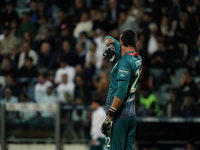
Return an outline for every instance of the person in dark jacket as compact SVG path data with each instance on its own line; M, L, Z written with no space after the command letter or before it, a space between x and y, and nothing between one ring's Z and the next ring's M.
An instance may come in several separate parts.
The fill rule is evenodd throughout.
M25 63L25 64L18 72L18 77L22 77L31 78L39 76L38 75L37 67L33 65L33 59L29 57L27 57Z

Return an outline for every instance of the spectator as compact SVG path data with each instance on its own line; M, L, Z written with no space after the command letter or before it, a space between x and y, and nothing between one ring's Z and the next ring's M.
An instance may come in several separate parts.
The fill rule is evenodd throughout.
M65 40L64 42L63 40L62 47L62 51L58 54L59 56L59 60L62 59L64 59L68 61L69 65L73 65L73 63L75 56L72 50L73 50L71 45L69 41Z
M18 35L18 36L21 40L23 36L26 31L28 31L32 33L33 34L37 33L36 32L36 27L34 23L32 21L31 23L30 16L28 13L23 13L22 18L22 22L19 28Z
M193 80L191 78L189 73L188 72L184 72L182 75L180 82L180 86L179 88L182 94L182 96L191 96L195 102L197 102L198 96L198 91L197 86Z
M1 101L1 103L7 104L11 103L16 104L14 103L18 103L18 101L17 97L13 96L12 93L12 92L10 88L5 88L4 91L4 97ZM6 119L6 123L7 127L12 127L16 126L15 122L16 122L17 115L16 111L9 111L11 112L7 112L5 117Z
M41 46L41 52L39 56L39 67L38 67L40 71L40 73L50 73L48 72L52 70L55 69L55 54L51 51L51 47L50 43L44 42Z
M128 18L130 18L130 19L138 24L140 24L141 21L144 14L144 9L142 5L140 0L134 0L133 3L133 5L128 12Z
M85 80L85 69L83 65L81 64L79 64L75 66L76 72L76 76L79 75L84 77Z
M162 18L160 26L161 32L163 35L168 37L171 38L174 36L176 27L177 26L177 22L175 21L176 20L172 21L166 16L162 16Z
M10 53L9 57L13 63L14 67L16 67L17 68L19 60L20 52L19 54L19 49L15 47L13 47L11 51L11 55Z
M39 103L41 102L39 101L42 101L46 94L47 88L52 86L52 83L51 82L47 80L47 76L44 74L40 74L38 77L39 82L35 85L34 91L35 95L35 101Z
M62 77L62 82L58 85L57 90L58 97L57 99L62 102L64 103L66 102L65 98L65 94L68 93L69 93L70 98L73 98L74 94L73 96L74 93L75 85L73 82L69 82L67 76L68 75L63 74Z
M80 42L84 44L85 46L86 53L90 48L91 42L92 41L88 38L88 34L87 33L83 31L83 32L80 33L80 39L76 42L79 43Z
M112 67L111 66L104 58L103 60L102 67L100 69L96 69L94 74L93 77L92 81L95 87L99 86L98 85L98 81L99 83L101 73L107 74L109 76L111 73L111 71L110 71Z
M58 13L58 20L57 25L58 23L57 27L57 31L56 35L59 36L61 32L62 28L61 26L64 24L68 27L67 28L71 29L72 24L71 26L71 20L70 20L68 15L66 11L62 10L61 9Z
M67 24L63 24L60 26L61 30L61 35L60 33L57 39L56 38L57 42L57 46L56 46L58 49L59 51L62 47L62 42L66 40L69 41L72 47L73 48L75 44L75 40L70 31L70 29L68 25Z
M90 132L91 138L90 150L94 149L103 150L104 145L105 137L101 132L100 130L101 126L101 124L104 120L106 118L106 114L104 109L103 108L102 106L101 108L100 101L96 100L92 100L91 105L93 111L92 113L91 124L91 128Z
M36 45L36 51L39 52L40 50L40 46L41 48L42 43L47 42L51 44L52 50L54 50L55 42L53 36L51 34L51 30L49 28L45 28L43 29L41 35L40 33L38 34L37 35L35 39Z
M3 103L18 103L18 101L17 97L13 96L12 94L12 90L11 89L7 87L7 88L4 89L4 98L2 100Z
M6 5L6 9L3 14L2 17L1 21L5 26L10 25L11 21L14 19L18 19L18 15L16 11L15 11L13 7L13 3L11 2L7 2Z
M150 89L146 87L142 87L140 90L139 101L139 106L137 114L140 116L157 116L159 109L158 100L154 94L152 93L151 93Z
M7 75L6 78L7 83L6 86L7 87L10 89L11 89L13 95L17 97L19 94L20 92L21 94L21 89L22 91L20 84L16 82L16 78L15 77L11 75Z
M175 32L175 38L178 43L186 44L188 48L188 52L187 50L188 55L186 55L190 57L195 54L195 52L193 48L193 46L197 43L195 43L198 36L198 28L195 21L191 20L191 18L189 18L188 14L184 12L181 12L179 15L180 20L177 25Z
M14 75L12 76L16 75L16 71L17 71L15 67L12 65L11 60L10 58L6 57L4 57L1 64L0 71L0 76Z
M30 14L32 22L35 22L36 23L34 19L35 19L35 15L36 15L38 10L38 6L36 5L38 5L36 0L31 0L29 4L30 6L30 11L28 13Z
M167 59L165 55L165 50L164 43L160 41L159 41L157 45L158 49L155 53L152 54L151 59L151 63L150 61L151 66L150 70L150 74L153 78L154 82L154 86L156 90L160 85L164 83L166 76L166 59Z
M152 55L155 51L156 53L157 48L158 49L157 45L158 46L157 42L157 38L158 28L156 24L155 23L151 23L150 25L149 23L150 37L149 38L147 50L149 55Z
M92 43L89 50L86 52L86 58L85 67L89 69L94 68L95 68L97 59L98 57L96 52L97 44L94 42L92 42Z
M141 22L139 25L139 27L143 30L143 34L144 33L146 38L149 38L149 24L152 23L152 18L151 13L147 12L145 12Z
M4 38L0 43L0 54L2 55L6 55L11 54L11 52L12 48L18 46L18 41L14 34L11 34L11 30L9 26L5 26L3 29Z
M85 81L83 77L79 75L77 76L76 77L75 83L76 85L74 95L75 96L75 100L76 102L80 100L79 99L83 100L83 103L86 104L90 104L90 93L89 89L85 83Z
M10 25L11 29L11 34L15 35L17 38L18 33L17 35L19 27L19 20L17 19L13 19L15 20L12 20Z
M25 128L23 127L28 127L30 125L32 118L33 120L36 115L36 112L34 111L21 110L19 113L20 127L22 127L23 130ZM19 102L24 104L28 104L32 103L30 99L28 97L26 93L20 93L19 96Z
M199 60L198 62L194 60L191 60L188 67L188 71L192 77L199 77L200 75L200 64Z
M91 84L92 82L92 76L94 75L96 68L96 62L98 57L96 52L96 48L97 46L95 42L92 42L91 47L90 45L90 49L91 50L87 51L86 56L85 66L86 82L87 84Z
M34 48L34 46L32 46L32 41L33 43L34 36L31 32L27 31L25 33L24 31L23 37L23 41L26 41L31 43L31 48Z
M76 26L74 30L74 33L73 34L75 38L79 38L80 37L80 33L84 31L89 35L91 35L92 27L93 27L93 23L90 19L89 14L86 12L82 12L81 15L81 20Z
M119 14L118 25L118 29L120 32L121 34L124 30L129 29L130 29L137 33L141 31L140 30L137 24L131 20L127 17L127 13L125 12L120 12Z
M108 32L110 28L109 25L109 21L104 17L104 13L103 10L99 9L97 12L97 18L94 22L93 20L93 30L92 28L93 34L91 34L95 37L99 36L99 31L102 29L107 30L107 32Z
M43 1L38 1L37 6L38 9L36 13L32 18L32 20L35 24L38 20L40 20L42 16L47 16L51 18L51 22L53 22L53 17L51 9L47 7L45 7L45 5Z
M108 13L107 11L108 19L110 22L109 23L111 28L116 28L117 24L118 16L119 18L119 13L121 12L121 8L119 6L117 2L117 0L109 0Z
M22 52L20 54L18 65L18 69L19 69L23 66L25 65L25 61L26 57L29 57L33 59L33 64L36 65L37 65L38 57L37 53L33 50L31 49L30 44L30 43L26 41L23 43Z
M94 41L97 45L96 54L98 57L96 64L96 68L98 69L101 68L103 59L103 55L102 55L106 48L106 46L104 40L107 34L106 30L102 29L99 36L94 39Z
M175 70L181 67L185 67L186 65L183 58L184 58L183 53L183 51L175 44L171 43L170 42L166 48L165 54L165 58L169 58L171 59L167 59L165 60L167 65L166 67L168 68L168 73L173 74L175 73Z
M96 97L98 97L98 98L101 102L104 106L105 105L105 101L107 97L107 92L109 89L110 78L109 77L105 72L101 72L99 75L99 82L98 80L96 86L97 90Z
M97 21L97 9L94 7L92 7L89 12L91 20L94 22L96 19Z
M167 117L170 117L179 116L180 114L181 101L177 93L178 93L175 89L171 89L173 90L170 90L170 99L167 103L165 109L165 113Z
M73 82L75 77L76 71L75 73L75 68L71 66L68 65L67 60L63 59L60 61L60 68L56 71L55 80L54 80L56 84L58 84L62 82L62 75L65 74L67 75L68 79L69 82Z
M192 97L188 96L184 97L184 100L180 108L181 116L184 117L195 117L197 114L197 110L194 102Z
M165 13L170 19L171 20L178 20L178 17L179 13L181 10L180 0L172 0L172 2L167 8Z
M54 124L51 123L54 122L54 117L55 113L51 111L47 110L39 112L36 113L38 114L36 118L33 119L31 124L32 128L39 127L44 130L53 130ZM42 92L44 92L43 95L39 101L37 101L37 103L42 105L43 104L55 104L56 102L56 96L55 96L53 91L52 84L50 85L51 84L47 85L47 83L45 87L43 86Z
M46 93L44 97L39 103L49 103L50 104L58 102L57 101L57 99L54 91L52 86L48 86L46 90ZM49 112L46 111L46 113L50 114L49 113ZM44 117L44 113L42 116Z
M40 27L38 30L37 34L42 34L42 33L45 28L52 29L53 29L53 25L50 23L49 18L49 17L44 15L43 17L42 15L38 21L38 23Z
M190 141L189 141L186 146L186 150L196 150L194 142Z
M25 64L18 72L18 77L24 77L30 79L38 76L38 74L37 67L33 65L33 59L29 57L27 57L25 63Z
M80 64L85 64L85 52L86 54L85 48L85 44L80 42L76 45L76 50L75 59L73 64L75 65Z
M83 0L75 0L74 2L73 15L75 24L76 23L80 21L81 20L81 16L82 12L86 9L85 8Z

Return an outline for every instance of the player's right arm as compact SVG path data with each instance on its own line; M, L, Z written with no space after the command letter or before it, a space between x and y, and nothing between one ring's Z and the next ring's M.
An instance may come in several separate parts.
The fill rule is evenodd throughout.
M115 39L113 37L107 36L105 39L105 44L107 47L104 53L103 54L105 60L109 62L113 62L116 57L116 54L120 56L121 56L120 45L120 43Z

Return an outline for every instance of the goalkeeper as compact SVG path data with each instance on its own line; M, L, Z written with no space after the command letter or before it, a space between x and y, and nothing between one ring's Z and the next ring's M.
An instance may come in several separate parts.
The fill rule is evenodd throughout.
M105 43L107 47L103 55L106 60L111 62L116 58L116 54L120 56L120 60L116 63L112 70L110 78L110 84L107 98L106 103L106 107L107 117L103 123L101 128L101 132L106 136L106 150L133 150L134 144L136 126L135 103L135 93L137 86L139 77L141 72L142 66L141 62L142 62L141 58L138 52L135 51L137 39L137 35L131 30L125 30L120 36L120 43L113 38L109 36L105 38Z

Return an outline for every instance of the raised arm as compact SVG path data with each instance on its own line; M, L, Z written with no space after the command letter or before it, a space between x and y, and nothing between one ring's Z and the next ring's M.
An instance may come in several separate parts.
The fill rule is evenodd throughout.
M120 45L120 43L115 39L112 37L108 36L106 37L105 38L105 44L107 47L104 53L103 54L105 60L109 62L113 62L116 57L116 53L118 56L121 56Z

